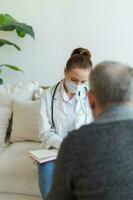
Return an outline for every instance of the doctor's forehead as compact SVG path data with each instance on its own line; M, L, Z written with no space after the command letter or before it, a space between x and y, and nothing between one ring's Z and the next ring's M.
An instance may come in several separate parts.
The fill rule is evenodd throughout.
M77 68L73 68L67 72L68 75L74 78L79 79L88 79L88 78L90 71L89 69Z

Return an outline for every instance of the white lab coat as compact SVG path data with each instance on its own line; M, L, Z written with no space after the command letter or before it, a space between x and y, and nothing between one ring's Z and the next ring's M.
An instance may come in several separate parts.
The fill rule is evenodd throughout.
M52 128L51 111L51 107L52 95L55 88L55 86L50 88L49 88L42 93L41 98L42 105L41 114L42 118L41 123L40 135L39 135L42 142L44 148L49 148L54 145L53 144L57 142L59 144L61 143L63 138L68 134L66 126L67 126L68 117L68 113L66 113L64 108L62 102L63 101L61 97L60 92L62 85L62 81L61 81L57 88L54 99L53 108L53 118L54 120L55 128ZM92 120L92 116L88 101L86 90L83 87L83 90L78 98L80 98L77 104L74 116L74 124L73 129L78 129L81 125L90 123Z

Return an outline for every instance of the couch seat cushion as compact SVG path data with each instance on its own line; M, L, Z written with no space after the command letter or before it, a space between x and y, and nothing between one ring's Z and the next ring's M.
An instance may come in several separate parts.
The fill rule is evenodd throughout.
M42 200L42 198L41 197L33 196L26 195L20 194L5 193L0 193L0 200Z
M40 194L38 184L38 176L37 172L33 167L33 162L31 158L29 157L28 152L29 150L33 150L38 148L40 144L41 143L34 142L30 142L26 141L28 142L19 142L13 143L0 154L0 192L16 193L21 194L35 195L40 196Z

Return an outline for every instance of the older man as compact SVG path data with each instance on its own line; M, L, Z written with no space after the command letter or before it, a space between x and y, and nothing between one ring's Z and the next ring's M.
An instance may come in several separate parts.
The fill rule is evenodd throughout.
M129 200L133 199L133 108L132 104L133 92L133 69L120 63L114 62L102 62L96 66L90 75L90 90L88 95L94 119L94 123L82 127L78 130L73 131L64 141L61 146L57 161L52 189L48 196L48 200Z

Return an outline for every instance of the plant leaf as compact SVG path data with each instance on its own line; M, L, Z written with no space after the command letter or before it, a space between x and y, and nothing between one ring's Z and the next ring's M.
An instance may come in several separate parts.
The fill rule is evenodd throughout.
M20 51L21 50L20 47L15 44L3 39L0 39L0 47L4 45L11 45L15 47L16 49Z
M25 32L18 30L17 29L17 34L18 36L23 38L23 36L24 38L26 34L25 33Z
M21 23L15 20L14 18L7 14L0 14L0 30L3 31L11 31L16 30L18 36L21 37L25 37L26 34L28 34L33 38L35 38L35 34L32 27L24 23Z
M0 78L0 85L4 84L3 83L3 79Z
M15 19L8 14L0 14L0 25L4 25L17 21Z
M7 64L1 64L0 67L7 67L15 71L19 71L24 73L24 71L20 68L19 67Z

